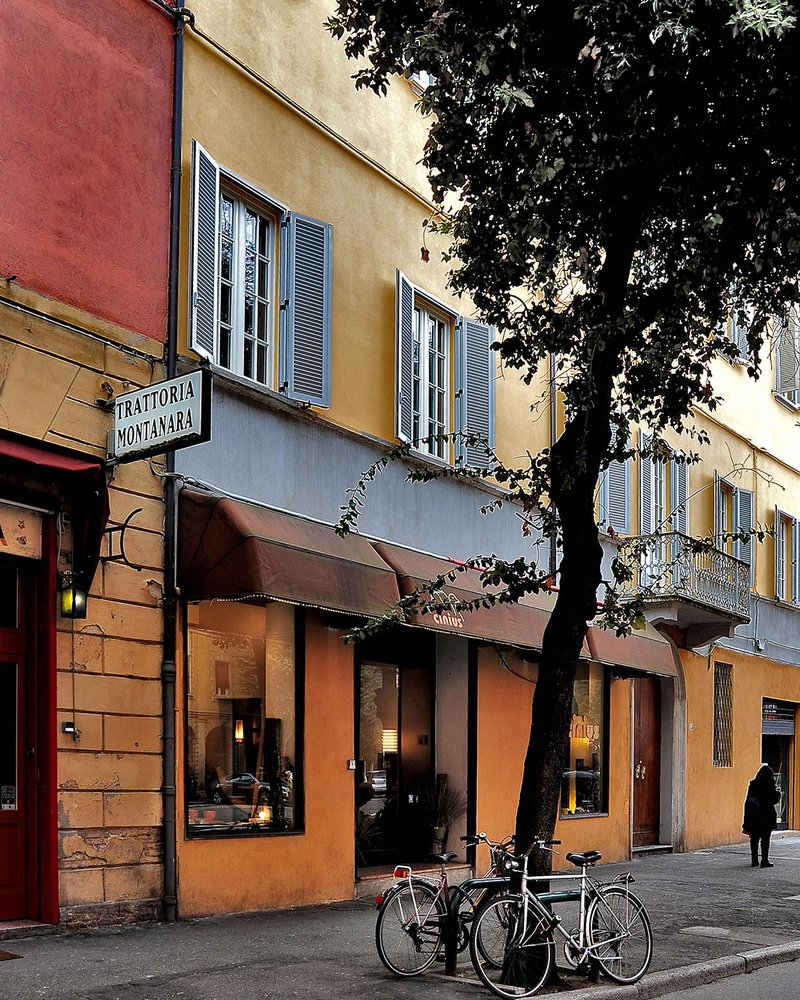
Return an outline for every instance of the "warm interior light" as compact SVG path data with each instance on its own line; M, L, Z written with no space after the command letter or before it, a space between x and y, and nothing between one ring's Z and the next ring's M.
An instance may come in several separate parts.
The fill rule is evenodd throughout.
M382 747L383 753L396 753L398 750L398 731L395 729L384 729L382 732Z
M244 740L244 723L242 719L237 719L235 723L234 737L237 743L242 743Z
M263 805L258 808L257 817L258 821L262 823L267 823L271 821L271 811L269 807L265 805Z
M70 572L66 572L61 575L60 583L61 593L60 609L62 617L76 619L85 619L87 614L87 594L85 588L81 585L77 575Z

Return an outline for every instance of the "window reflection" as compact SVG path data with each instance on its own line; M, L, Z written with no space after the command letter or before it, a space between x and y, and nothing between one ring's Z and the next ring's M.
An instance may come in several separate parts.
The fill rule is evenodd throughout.
M562 782L561 801L561 816L567 816L603 812L605 807L603 784L603 775L605 740L605 674L603 666L593 663L582 663L578 666L573 692L573 707L567 756Z
M295 611L290 605L274 604L263 607L225 602L204 602L189 607L187 749L188 825L193 832L281 831L299 829L303 822L298 809L299 749L296 716Z

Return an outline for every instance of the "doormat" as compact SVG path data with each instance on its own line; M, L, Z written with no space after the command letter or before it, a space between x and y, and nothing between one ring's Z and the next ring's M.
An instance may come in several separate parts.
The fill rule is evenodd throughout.
M0 961L17 959L21 959L23 956L12 953L4 950L0 950Z

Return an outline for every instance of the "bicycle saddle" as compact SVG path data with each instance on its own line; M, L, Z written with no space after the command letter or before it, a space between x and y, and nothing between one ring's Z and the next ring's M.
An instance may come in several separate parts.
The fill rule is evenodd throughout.
M446 852L442 854L431 854L429 859L445 864L456 858L458 856L456 852Z
M601 852L595 850L591 850L581 853L571 852L566 855L566 860L570 862L574 865L580 867L587 865L592 865L601 860L602 856Z

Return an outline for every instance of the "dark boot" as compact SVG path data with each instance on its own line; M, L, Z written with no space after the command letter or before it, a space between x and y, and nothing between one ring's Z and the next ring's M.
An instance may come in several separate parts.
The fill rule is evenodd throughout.
M760 867L765 868L770 868L774 866L768 859L764 858L761 862Z

